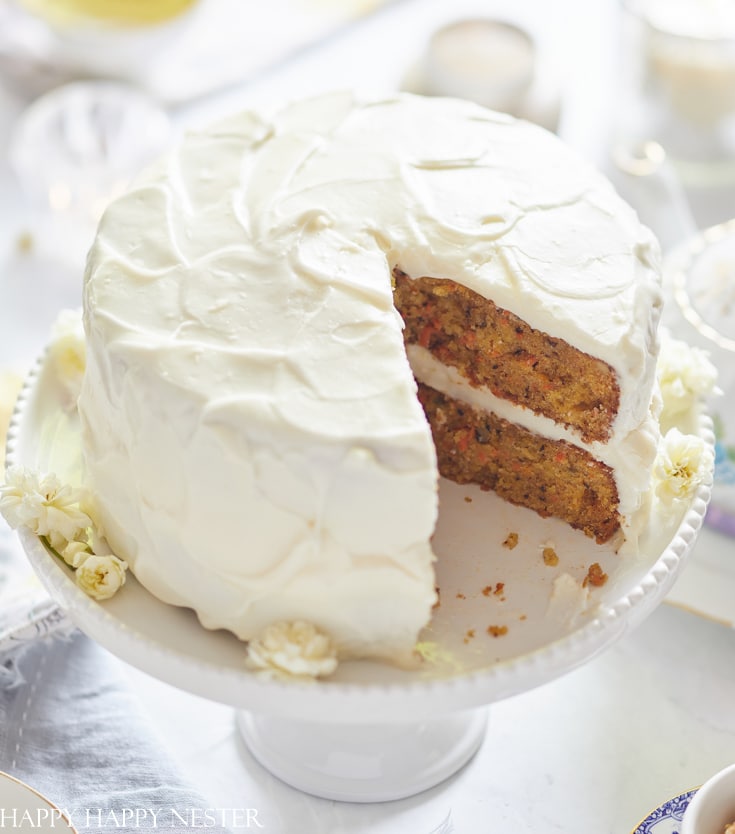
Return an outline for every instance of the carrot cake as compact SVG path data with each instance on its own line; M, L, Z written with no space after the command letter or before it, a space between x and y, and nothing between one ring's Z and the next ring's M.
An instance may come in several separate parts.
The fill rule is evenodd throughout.
M438 473L462 483L476 483L541 514L557 516L597 540L633 543L644 524L659 429L651 410L661 298L656 243L608 183L555 137L539 128L459 101L402 95L364 102L341 92L298 102L269 113L247 112L191 135L106 210L88 260L84 292L87 367L79 402L87 480L105 536L144 586L166 602L193 608L207 628L228 628L247 641L275 621L308 621L333 637L341 656L401 659L411 651L436 599L431 538L436 522Z

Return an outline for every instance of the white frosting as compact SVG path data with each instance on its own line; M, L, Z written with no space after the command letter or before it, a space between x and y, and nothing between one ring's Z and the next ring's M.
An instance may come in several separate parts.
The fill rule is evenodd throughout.
M390 271L396 265L411 276L449 277L519 313L531 326L561 337L615 366L621 382L621 414L615 431L636 431L647 419L655 360L655 329L660 303L655 244L605 181L551 135L533 126L456 101L403 96L360 104L347 94L333 94L287 107L267 117L246 113L189 138L106 211L89 258L84 297L88 347L87 370L79 403L89 484L98 499L97 515L114 550L128 561L140 581L165 601L193 607L206 627L227 627L248 639L274 621L308 620L334 639L341 655L393 656L409 651L434 602L431 536L437 512L435 455L402 343L401 320L392 306Z

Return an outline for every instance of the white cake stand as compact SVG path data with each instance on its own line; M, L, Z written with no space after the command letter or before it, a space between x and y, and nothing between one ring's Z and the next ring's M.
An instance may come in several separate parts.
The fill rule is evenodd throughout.
M20 537L30 560L48 590L82 630L123 660L176 687L236 707L241 731L253 755L274 774L295 787L326 798L351 801L381 801L409 796L439 783L459 769L477 750L485 735L487 705L545 683L591 659L640 622L661 602L681 569L701 526L711 489L703 485L677 515L649 530L637 554L623 557L559 523L509 505L477 489L442 482L440 520L435 537L441 602L423 636L426 660L413 670L402 670L379 662L344 662L330 680L309 684L263 681L244 668L244 645L227 632L204 630L190 610L169 606L155 599L132 576L114 599L98 604L76 586L72 572L33 535L23 530ZM69 398L43 359L30 377L19 400L9 434L8 461L58 475L72 483L79 483L80 449L76 412L68 409ZM606 584L582 598L581 581L594 561L610 576ZM710 419L698 411L682 429L696 432L710 445L714 440ZM550 545L560 558L557 566L546 565L541 554ZM512 549L502 544L511 531L519 534L518 546Z

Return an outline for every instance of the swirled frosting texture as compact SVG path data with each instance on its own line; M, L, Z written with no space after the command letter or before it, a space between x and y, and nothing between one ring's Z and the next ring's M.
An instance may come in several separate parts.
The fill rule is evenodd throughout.
M612 188L549 133L463 102L404 96L360 103L348 94L333 94L286 107L268 116L245 113L189 137L106 211L88 261L84 300L89 359L79 404L88 477L105 533L145 586L167 602L194 607L205 627L227 627L247 640L273 621L307 620L333 636L342 656L398 656L409 651L435 600L430 540L437 514L435 455L402 342L402 322L392 305L391 270L396 265L411 276L450 277L523 316L532 326L563 338L614 366L621 380L621 412L614 431L628 434L647 420L654 371L655 327L660 301L654 244Z

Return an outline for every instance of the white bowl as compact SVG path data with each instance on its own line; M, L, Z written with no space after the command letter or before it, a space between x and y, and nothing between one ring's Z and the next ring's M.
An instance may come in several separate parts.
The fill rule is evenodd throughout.
M713 775L697 792L688 806L683 818L681 834L724 834L727 824L735 822L735 763Z

